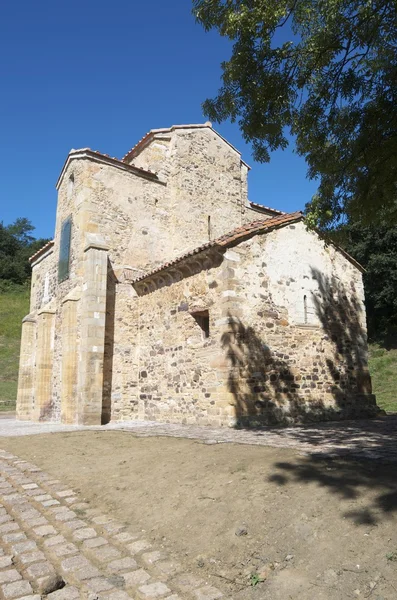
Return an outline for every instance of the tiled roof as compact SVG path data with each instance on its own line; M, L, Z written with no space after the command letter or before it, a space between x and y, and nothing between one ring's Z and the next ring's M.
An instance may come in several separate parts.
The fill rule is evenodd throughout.
M136 145L127 152L122 159L123 162L127 162L133 158L145 145L149 140L157 134L165 133L169 133L175 130L184 129L194 129L209 128L241 157L241 153L237 149L212 127L212 122L207 122L203 124L172 125L174 126L167 128L155 129L151 130L147 133L138 141Z
M270 219L253 221L235 229L228 233L212 241L206 243L182 255L171 261L165 263L148 273L132 281L133 284L144 280L166 269L174 266L181 262L210 248L224 248L233 245L257 234L272 230L277 227L284 226L300 220L304 217L301 212L296 212L275 217Z
M122 164L125 165L124 159L120 159L116 157L112 157L109 155L105 153L101 153L100 151L89 149L91 148L87 148L84 150L86 150L93 154L98 155L98 156L107 158ZM132 167L136 170L141 172L145 174L149 174L155 178L157 178L157 176L155 172L150 170L151 169L143 169L143 168L132 165Z
M123 169L150 180L158 183L162 183L158 177L157 174L152 171L126 163L119 159L89 148L83 148L79 149L72 149L69 153L64 164L55 187L58 189L62 180L67 167L71 160L77 158L89 158L106 161L107 163Z
M286 214L285 212L269 207L250 201L249 200L249 205L255 209L261 210L265 212L270 212L275 214L282 215Z
M30 257L29 258L29 262L32 262L47 251L54 245L54 241L52 240L46 243L46 244Z

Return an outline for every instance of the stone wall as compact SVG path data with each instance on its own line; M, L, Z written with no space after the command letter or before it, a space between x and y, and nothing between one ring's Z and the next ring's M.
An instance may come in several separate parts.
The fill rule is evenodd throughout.
M331 246L327 246L313 233L308 232L303 224L298 223L264 235L258 235L211 259L211 267L198 267L195 274L183 277L176 271L165 274L162 282L146 281L132 289L126 284L117 287L111 414L112 419L146 418L164 421L218 425L264 423L288 423L376 414L367 365L367 352L362 280L360 271ZM208 309L210 320L210 337L206 340L194 315ZM302 302L306 295L307 310Z
M239 226L246 220L247 205L247 167L241 160L240 154L209 127L191 128L174 128L171 132L156 135L132 160L133 165L154 170L167 180L166 209L170 216L170 229L174 243L172 250L173 257Z
M134 160L136 165L159 169L160 180L99 155L81 153L67 161L59 186L54 247L34 261L30 314L24 325L26 346L21 348L20 418L99 423L114 419L144 418L216 425L237 423L253 417L267 421L330 417L336 413L345 415L370 409L370 382L367 367L363 290L360 272L336 250L298 224L255 237L219 254L210 249L152 281L134 287L123 278L127 270L132 280L252 218L265 218L247 207L247 168L237 152L208 127L175 129L148 144ZM69 278L59 284L57 274L62 223L71 216L72 232ZM209 311L210 337L203 335L203 311Z
M303 223L297 223L263 235L258 235L234 248L234 264L230 271L229 330L224 339L224 348L230 359L228 386L234 397L237 423L247 422L282 423L342 418L375 414L377 409L371 391L371 383L367 365L367 347L364 296L361 272L332 246L328 246L314 233L307 231Z
M220 276L219 268L215 267L148 293L137 295L130 286L118 286L117 292L112 404L112 419L146 418L172 422L212 424L222 424L221 412L223 376L219 368L222 355L220 348L223 329L221 322L222 316L222 307L219 301L216 278ZM210 315L210 337L206 338L195 315L207 309Z

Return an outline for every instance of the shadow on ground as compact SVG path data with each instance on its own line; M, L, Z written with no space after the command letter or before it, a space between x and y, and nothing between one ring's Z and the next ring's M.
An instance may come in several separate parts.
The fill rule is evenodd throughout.
M375 525L397 511L397 480L396 465L378 464L364 460L353 459L346 456L343 460L334 458L326 454L318 455L312 454L292 463L286 462L277 462L274 466L276 473L270 476L269 480L282 486L293 483L304 484L316 483L320 486L328 489L330 493L339 497L341 501L349 500L357 503L357 508L344 512L344 517L351 519L358 525ZM368 491L373 498L370 504L364 505L361 499L364 495L368 496Z

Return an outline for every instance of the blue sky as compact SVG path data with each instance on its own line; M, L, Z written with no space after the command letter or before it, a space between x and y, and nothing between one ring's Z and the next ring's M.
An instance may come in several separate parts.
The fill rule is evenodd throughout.
M66 3L46 0L2 0L0 8L0 167L2 185L0 189L0 221L7 225L19 217L28 217L35 226L36 237L53 237L56 206L55 183L70 148L88 147L121 158L149 129L185 123L201 123L207 120L202 114L201 103L207 98L215 95L220 83L220 62L229 56L229 44L214 32L206 33L193 19L190 0L159 0L106 2L102 0L70 0ZM264 165L253 162L250 146L244 143L237 124L223 123L214 127L242 152L242 157L252 168L249 178L249 196L251 200L286 211L302 209L315 191L316 183L306 180L306 163L289 149L274 153L269 164Z

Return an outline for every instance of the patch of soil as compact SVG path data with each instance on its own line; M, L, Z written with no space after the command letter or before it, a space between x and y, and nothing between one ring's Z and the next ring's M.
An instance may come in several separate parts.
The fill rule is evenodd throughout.
M92 504L127 524L134 531L143 530L157 548L163 547L189 571L198 574L236 600L338 600L346 598L365 598L389 600L397 598L397 530L396 526L397 494L396 466L303 455L291 450L232 444L207 444L197 441L172 438L139 438L130 433L94 431L50 434L1 439L0 446L36 464L69 484Z

